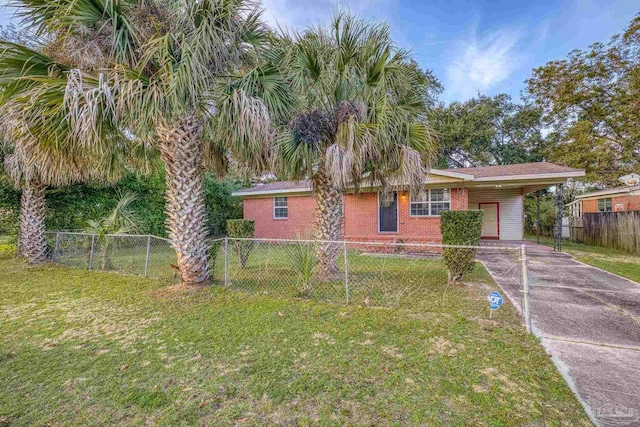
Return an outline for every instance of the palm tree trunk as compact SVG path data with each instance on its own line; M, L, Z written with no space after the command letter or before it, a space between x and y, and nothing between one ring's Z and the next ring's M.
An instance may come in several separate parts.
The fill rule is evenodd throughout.
M165 164L167 189L166 194L166 208L168 233L172 246L177 251L177 263L181 284L190 285L204 282L210 277L207 266L208 252L207 242L208 232L205 221L206 217L204 198L204 190L203 145L201 141L202 126L194 114L190 114L167 126L161 125L157 127L162 158Z
M341 193L333 184L329 176L321 165L314 177L314 187L316 202L316 219L315 236L317 240L334 241L339 240L340 236L341 206ZM339 245L335 243L322 242L317 245L318 264L317 271L318 276L322 278L326 278L332 274L339 271L337 264L337 258L339 254Z
M39 264L47 261L47 247L45 235L46 228L45 223L46 202L45 201L45 187L38 178L30 178L26 182L22 191L21 200L20 223L20 250L19 255L23 256L31 264Z

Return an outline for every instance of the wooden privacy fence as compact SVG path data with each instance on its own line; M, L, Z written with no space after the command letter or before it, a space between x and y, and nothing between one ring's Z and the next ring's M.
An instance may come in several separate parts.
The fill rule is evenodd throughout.
M576 242L609 248L618 249L633 253L640 253L640 211L632 211L630 212L612 212L583 214L582 218L571 218L570 225L570 240Z

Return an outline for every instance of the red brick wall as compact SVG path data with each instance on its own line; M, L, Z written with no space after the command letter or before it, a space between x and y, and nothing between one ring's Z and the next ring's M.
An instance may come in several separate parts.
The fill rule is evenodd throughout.
M640 211L640 196L636 195L631 196L629 195L623 195L625 196L612 197L612 211ZM598 202L597 198L592 200L583 200L583 213L598 213ZM621 208L617 208L615 207L620 204L624 205Z
M419 241L434 242L441 241L440 226L440 217L410 217L409 192L398 193L398 206L399 224L397 233L378 233L378 198L377 193L362 193L358 195L349 194L345 196L345 221L344 226L346 240L388 240ZM468 189L451 189L451 210L468 210Z
M598 211L598 201L596 200L583 200L583 213L597 213Z
M612 198L612 207L613 211L636 211L640 210L640 196L635 195L631 196L626 194L625 196L615 197ZM621 208L616 208L616 204L621 204L624 206Z
M344 238L348 240L373 241L389 240L394 241L399 240L421 242L436 242L441 240L439 217L410 217L409 192L398 193L399 233L378 233L378 197L376 192L357 195L349 194L345 196L344 207L345 211L344 230ZM298 232L304 236L313 230L315 223L315 199L311 196L288 196L289 215L288 219L273 219L273 197L244 198L244 218L255 220L255 236L263 238L281 238L286 239L295 238ZM451 189L451 210L468 210L468 189Z
M311 233L315 224L315 199L311 196L288 196L288 219L273 219L273 197L255 198L245 198L243 202L244 218L255 220L255 237L268 238L291 239L296 238L298 233L304 237L307 237L307 233Z

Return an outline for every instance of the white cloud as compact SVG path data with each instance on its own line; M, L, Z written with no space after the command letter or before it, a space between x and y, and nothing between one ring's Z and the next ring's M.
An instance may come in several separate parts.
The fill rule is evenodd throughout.
M359 16L378 16L383 15L384 8L389 5L391 0L343 0L339 1L331 0L263 0L262 3L265 12L263 16L266 22L275 28L277 25L294 29L303 29L311 25L319 23L326 23L333 11L340 7L347 8Z
M8 6L9 2L9 0L0 0L0 25L5 25L9 24L13 17L15 13L15 9Z
M523 36L523 30L510 28L503 28L480 37L474 29L472 36L466 40L456 43L455 53L446 70L445 97L451 100L465 100L474 96L479 92L483 93L490 90L508 78L518 66L521 59L516 49Z

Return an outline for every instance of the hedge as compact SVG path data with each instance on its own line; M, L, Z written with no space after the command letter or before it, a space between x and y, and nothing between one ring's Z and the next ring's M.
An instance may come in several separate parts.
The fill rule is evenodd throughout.
M131 205L140 218L140 233L166 237L164 205L165 181L163 170L158 170L149 176L144 177L131 173L125 175L117 184L102 186L96 185L76 184L63 188L51 188L47 190L46 197L47 208L45 222L48 230L76 230L85 228L88 220L104 217L114 207L118 200L118 194L133 192L139 198ZM231 196L232 191L246 187L248 183L244 181L218 181L214 175L208 174L205 179L204 189L207 212L207 225L211 236L223 235L226 231L226 220L242 217L242 202L241 198ZM20 192L13 189L4 175L0 172L0 234L18 234L18 217L20 206Z
M227 220L227 233L229 238L251 238L254 236L255 226L255 221L246 219L234 219L232 220ZM249 255L254 247L254 242L250 240L232 240L232 246L238 257L241 268L245 268Z
M460 210L442 212L440 219L440 224L443 244L448 245L453 245L476 246L480 244L482 224L484 211L464 211ZM470 272L473 268L477 249L449 248L443 248L443 260L448 272L448 279L450 283L456 283L461 280L464 274Z

